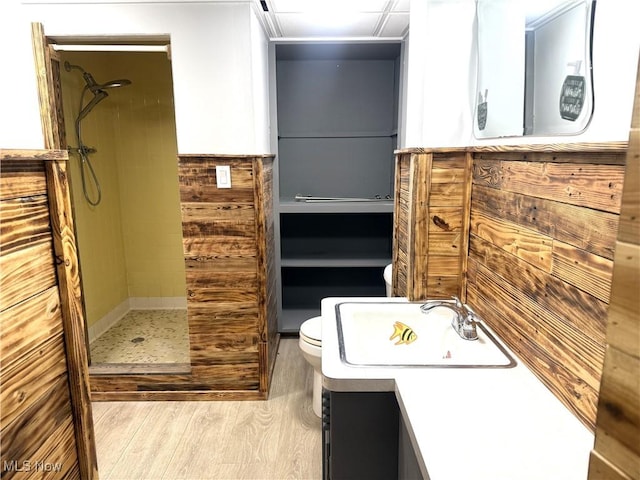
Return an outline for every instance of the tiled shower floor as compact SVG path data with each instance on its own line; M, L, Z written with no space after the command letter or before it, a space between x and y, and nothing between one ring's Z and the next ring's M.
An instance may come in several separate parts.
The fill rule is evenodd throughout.
M119 322L90 344L91 364L114 363L144 364L153 363L189 363L189 346L187 317L186 310L135 310L127 313Z

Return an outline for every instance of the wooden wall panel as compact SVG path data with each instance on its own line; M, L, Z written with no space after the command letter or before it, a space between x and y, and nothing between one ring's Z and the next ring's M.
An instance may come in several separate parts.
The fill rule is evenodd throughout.
M640 297L638 288L640 284L640 65L639 61L634 109L630 132L628 152L626 158L627 165L622 200L620 224L615 251L612 285L606 340L607 344L599 398L595 446L590 458L589 479L640 479Z
M624 168L618 165L588 164L557 163L550 160L533 162L523 161L503 161L501 166L502 174L501 188L506 191L517 192L525 195L547 199L578 206L619 214L621 196L624 177Z
M27 353L46 341L50 337L62 334L63 330L59 305L60 301L57 287L53 286L38 294L5 310L0 311L0 356L3 368L7 368ZM41 316L41 321L35 323L31 319L35 316Z
M189 322L189 334L191 366L219 365L228 367L230 371L247 364L255 364L249 383L256 386L259 382L258 357L258 320L260 313L258 306L258 279L260 266L257 260L258 248L254 188L253 161L244 159L197 157L180 157L179 174L182 201L188 201L188 208L183 211L183 246L186 260L203 259L207 260L199 269L197 278L188 273L187 290L187 312L190 320L194 308L198 321L194 323ZM217 304L226 304L227 311L233 309L235 304L241 307L255 307L258 316L241 318L232 321L217 319ZM220 190L216 183L216 169L217 165L230 165L232 188ZM227 263L229 257L245 258L252 261L243 263ZM214 385L224 382L228 383L227 375L222 374L221 378L211 379ZM228 385L236 390L242 382L239 378L237 384ZM207 277L211 282L203 287ZM232 214L227 210L233 205ZM194 203L200 204L194 209Z
M165 400L265 399L268 394L270 376L278 342L272 195L272 159L268 156L238 155L180 155L179 160L179 174L184 255L186 271L188 324L189 328L190 362L175 368L169 373L133 371L125 377L106 371L92 377L93 398L109 400L152 399ZM231 188L217 188L216 166L231 166Z
M46 476L45 468L54 471L53 478L98 478L88 380L86 352L72 218L66 178L66 152L20 151L0 151L0 168L3 172L0 199L1 222L0 227L0 352L2 360L0 375L0 466L3 478L33 478Z
M467 199L470 186L470 156L463 150L455 150L448 152L419 150L415 151L398 152L396 162L396 185L394 219L393 258L393 285L394 295L405 296L411 300L434 298L448 298L453 295L462 296L464 291L463 273L466 263L465 259L469 225Z
M559 399L590 428L594 430L601 371L605 350L605 331L624 171L624 151L591 150L563 153L562 163L555 152L537 152L533 162L528 152L476 152L474 162L471 202L467 286L467 301L505 340Z
M3 224L0 230L0 240L5 254L21 249L31 244L38 243L44 239L50 239L51 233L49 218L48 200L45 195L14 199L9 199L0 203L0 216L3 220Z
M411 193L409 190L410 170L411 158L410 154L402 154L397 156L395 167L394 212L392 265L393 263L392 276L392 294L395 296L403 296L407 291L407 283L408 279L407 275L410 259L407 253L409 249L409 211L411 207Z

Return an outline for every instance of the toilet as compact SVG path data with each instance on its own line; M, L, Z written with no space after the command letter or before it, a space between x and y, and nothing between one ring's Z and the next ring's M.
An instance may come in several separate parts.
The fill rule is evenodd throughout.
M383 272L383 277L385 282L386 290L386 296L388 297L392 297L392 264L388 264L385 268Z
M307 320L300 326L299 341L299 345L304 358L310 363L314 370L313 377L313 400L312 405L314 413L320 418L322 415L322 381L321 358L322 355L321 344L322 317L318 316Z
M313 379L313 398L312 405L313 411L318 417L322 417L322 370L321 366L322 350L322 317L318 316L309 319L301 324L299 334L299 346L305 359L314 368ZM386 296L391 297L391 289L392 265L387 265L383 272L383 276L386 286Z

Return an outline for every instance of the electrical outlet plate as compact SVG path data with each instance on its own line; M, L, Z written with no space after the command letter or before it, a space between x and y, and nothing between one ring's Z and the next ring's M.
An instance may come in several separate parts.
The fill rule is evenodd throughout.
M227 166L216 166L216 182L218 188L231 188L231 181L230 166L226 165Z

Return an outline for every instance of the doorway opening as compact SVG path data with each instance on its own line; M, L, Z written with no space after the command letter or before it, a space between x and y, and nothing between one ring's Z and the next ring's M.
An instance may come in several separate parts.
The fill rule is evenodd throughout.
M61 146L69 151L71 197L74 215L91 374L108 373L173 373L190 371L189 344L186 310L186 290L177 166L177 148L171 64L167 49L117 43L113 46L78 43L72 47L68 39L53 46L60 67L58 76ZM124 88L113 88L112 79L126 79Z

